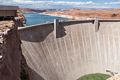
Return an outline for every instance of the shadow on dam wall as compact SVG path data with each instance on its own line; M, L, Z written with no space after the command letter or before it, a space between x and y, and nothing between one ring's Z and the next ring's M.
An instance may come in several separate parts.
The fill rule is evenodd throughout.
M55 24L52 23L48 24L34 26L22 29L19 30L20 36L22 43L22 51L25 58L30 71L30 80L76 80L81 76L90 73L106 73L106 70L108 70L120 72L120 58L119 60L120 54L120 26L120 22L108 21L102 21L98 23L100 23L98 31L97 32L95 26L97 25L93 23L95 21L91 20L86 20L84 21L77 21L61 22L58 24L60 25L55 28Z
M26 80L34 80L34 77L37 78L35 80L44 80L41 76L28 66L28 65L24 56L25 55L22 55L22 59L21 72L21 79Z

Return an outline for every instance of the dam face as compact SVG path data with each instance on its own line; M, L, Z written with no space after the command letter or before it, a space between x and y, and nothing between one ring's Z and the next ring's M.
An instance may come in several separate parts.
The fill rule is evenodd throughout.
M22 29L19 30L20 36L20 38L22 42L22 51L25 58L28 66L29 68L29 76L31 80L77 80L80 76L91 73L106 73L106 70L112 70L110 71L120 72L120 22L114 22L108 21L104 22L104 21L99 22L99 24L98 31L96 31L94 22L92 21L72 21L68 22L62 22L55 28L54 29L54 24L49 24L39 25Z

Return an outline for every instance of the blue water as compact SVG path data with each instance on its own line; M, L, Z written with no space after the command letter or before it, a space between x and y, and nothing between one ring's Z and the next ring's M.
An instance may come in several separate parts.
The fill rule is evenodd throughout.
M54 21L54 19L67 20L66 18L57 17L53 16L43 15L45 14L33 13L28 13L24 14L26 18L27 22L26 23L27 26L38 24L40 24L52 22Z

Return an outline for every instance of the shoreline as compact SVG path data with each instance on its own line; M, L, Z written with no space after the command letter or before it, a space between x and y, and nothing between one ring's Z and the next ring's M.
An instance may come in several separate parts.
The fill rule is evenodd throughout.
M62 18L67 18L71 20L90 20L95 18L89 18L89 17L78 17L78 16L62 15L62 14L51 14L51 13L42 13L42 14L44 14L44 15L48 15L48 16L62 17ZM41 13L40 13L41 14Z
M71 18L64 15L58 15L45 13L38 13L41 14L49 16L57 17L64 18L71 19Z

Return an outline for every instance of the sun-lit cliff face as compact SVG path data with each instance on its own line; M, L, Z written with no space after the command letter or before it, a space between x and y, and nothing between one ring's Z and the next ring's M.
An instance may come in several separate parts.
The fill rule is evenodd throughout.
M0 33L6 32L9 31L9 30L14 28L15 24L13 21L1 21L0 24Z
M20 42L17 30L17 25L14 25L16 24L12 21L1 21L0 24L0 80L20 80L20 69L21 53Z

